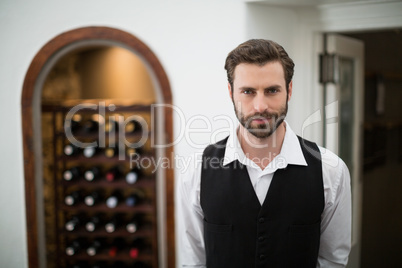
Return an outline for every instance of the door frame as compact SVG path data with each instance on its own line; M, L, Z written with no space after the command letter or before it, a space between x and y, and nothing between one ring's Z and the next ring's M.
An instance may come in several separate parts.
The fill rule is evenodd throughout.
M353 60L353 122L353 127L352 144L349 145L352 147L352 163L350 167L352 198L352 249L349 258L349 267L360 267L360 261L361 238L362 220L362 209L363 187L362 175L363 167L363 143L364 97L364 44L362 41L341 35L335 34L326 34L322 37L326 39L324 43L326 47L324 52L334 55L338 58L343 57ZM322 110L328 110L324 112L323 127L324 129L331 127L332 131L324 131L323 138L326 142L327 148L339 155L340 135L341 128L340 124L342 119L339 115L340 111L339 91L340 89L339 81L334 81L334 83L327 83L322 89L332 94L325 94L323 100L323 106ZM326 124L325 116L328 112L328 118L334 117L338 119L335 122Z
M307 52L303 58L305 66L311 71L311 76L303 79L302 84L307 88L312 87L311 103L323 108L323 86L319 82L319 75L320 71L319 56L324 50L323 43L323 39L324 35L333 33L340 34L351 32L374 31L396 28L402 28L402 1L385 1L355 2L351 1L351 3L345 3L322 5L315 5L307 10L303 7L297 8L301 20L300 29L300 35L297 41L297 45L301 47L301 51ZM361 216L362 208L362 194L363 182L361 178L362 174L360 172L360 178L356 178L357 187L354 187L353 191L360 191L359 201L354 203L352 209L356 210L356 206L360 210L360 214L354 215L352 225L356 230L356 224L361 232L362 224ZM360 267L360 247L355 242L360 241L361 233L357 233L353 233L354 238L353 240L356 252L352 252L349 259L348 267ZM317 124L311 128L314 128L313 134L315 139L323 143L325 138L322 132L321 126ZM354 130L361 127L357 120L354 124ZM362 150L358 153L361 164L363 160ZM364 104L362 101L362 107L358 108L362 110ZM361 119L363 116L363 111L361 111Z
M402 2L389 1L389 2L378 3L374 2L370 3L349 3L325 6L321 8L321 13L317 21L307 23L302 27L311 33L314 45L312 50L313 56L318 58L318 55L324 51L323 42L322 42L324 35L333 33L340 34L351 32L374 31L382 30L392 28L402 28L402 14L397 14L397 11L402 9ZM352 205L352 211L358 211L358 213L352 213L352 243L352 251L349 257L348 267L360 267L361 249L362 211L363 186L362 175L361 171L359 177L354 179L352 191L352 198L357 198ZM313 79L312 83L315 89L312 91L317 93L316 97L323 107L322 85L318 83L319 66L318 61L313 61L312 67ZM360 107L356 107L360 112L359 120L354 122L354 132L360 127L360 134L363 135L362 126L364 101L362 100ZM361 166L355 166L355 174L358 168L362 170L363 156L362 147L361 145L356 155ZM364 76L364 69L361 75ZM325 137L321 136L324 142ZM360 14L357 18L355 14ZM363 142L361 137L360 142Z
M38 228L37 189L37 172L40 155L37 151L37 142L35 133L38 128L34 115L40 113L40 102L41 88L37 87L38 80L46 66L62 49L72 45L85 46L86 42L93 44L108 42L116 43L134 52L143 59L153 74L160 92L161 102L167 106L172 106L172 93L167 75L158 59L148 46L131 34L114 28L104 27L84 27L65 32L55 37L44 45L34 57L27 71L23 85L21 101L24 167L25 189L26 219L27 223L28 267L37 268L40 262ZM166 223L163 229L170 231L165 231L166 245L167 249L175 249L174 196L174 168L167 168L162 171L165 199L165 219ZM163 113L163 126L162 130L166 144L171 144L173 140L173 119L171 109L164 108ZM171 268L175 267L175 250L166 250L167 267ZM174 161L173 156L173 146L164 148L164 154L170 161Z

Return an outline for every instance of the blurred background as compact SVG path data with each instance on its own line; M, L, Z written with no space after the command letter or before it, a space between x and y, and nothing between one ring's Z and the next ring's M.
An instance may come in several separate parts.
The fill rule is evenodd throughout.
M249 1L243 0L197 1L193 0L115 1L49 1L1 0L0 5L0 30L2 42L0 53L0 120L3 126L0 131L1 148L0 211L0 267L67 267L74 262L88 262L92 265L99 261L118 267L110 258L112 253L98 254L92 259L82 255L66 257L63 250L78 239L85 239L87 244L120 244L120 239L130 233L101 231L90 234L78 228L76 233L66 230L65 224L75 216L81 224L100 213L109 220L119 218L117 226L125 224L138 214L145 215L141 221L142 231L131 236L142 238L149 247L125 239L123 248L147 248L145 255L118 255L116 261L122 266L136 263L150 267L181 267L174 217L180 217L174 209L175 184L186 170L189 157L233 131L237 124L228 90L224 62L228 53L239 44L251 38L271 39L282 45L296 64L292 99L289 104L288 121L296 133L337 153L347 164L352 174L353 216L352 249L348 267L402 267L402 104L402 1L384 0L271 0ZM139 185L129 181L113 184L81 182L74 184L64 177L66 171L78 166L82 170L97 167L104 173L119 166L119 177L126 176L133 168L128 161L119 162L116 156L103 156L105 148L96 148L97 158L81 157L67 158L64 150L68 142L64 135L63 123L69 110L79 104L87 105L74 120L83 127L75 135L86 141L99 141L98 136L84 132L84 124L90 122L103 131L108 131L105 147L116 148L110 129L114 119L128 120L130 116L141 116L150 127L148 135L158 144L169 144L157 148L150 142L137 150L143 157L165 158L172 164L141 171ZM143 201L142 206L134 208L127 203L113 210L109 207L67 207L65 197L76 192L76 188L88 195L102 189L105 200L118 192L122 201L134 195ZM133 142L140 136L131 129L125 129L128 139ZM92 117L101 113L101 107L106 110L102 119ZM154 103L163 108L153 110Z

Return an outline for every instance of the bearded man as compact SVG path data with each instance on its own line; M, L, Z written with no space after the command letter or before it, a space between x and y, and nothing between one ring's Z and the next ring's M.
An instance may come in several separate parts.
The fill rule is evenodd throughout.
M178 199L181 248L181 267L235 268L268 267L295 267L299 268L330 267L346 267L351 245L351 200L349 171L343 161L336 155L296 135L285 120L293 89L292 79L294 71L294 63L282 46L270 40L257 40L253 39L241 44L227 55L225 66L228 80L228 90L234 106L236 115L240 123L235 134L207 147L203 154L202 165L188 171L179 182Z

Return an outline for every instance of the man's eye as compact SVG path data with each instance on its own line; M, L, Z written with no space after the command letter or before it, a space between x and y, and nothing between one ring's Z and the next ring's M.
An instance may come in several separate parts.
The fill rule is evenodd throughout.
M278 92L280 91L277 89L270 89L269 88L268 93L273 94L277 93Z
M243 90L242 92L245 94L251 94L254 93L250 90Z

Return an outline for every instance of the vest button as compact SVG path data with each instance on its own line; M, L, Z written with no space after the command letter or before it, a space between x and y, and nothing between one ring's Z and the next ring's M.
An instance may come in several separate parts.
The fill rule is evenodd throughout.
M263 238L265 237L261 236L259 238L258 236L258 241L261 242L265 239Z
M259 257L261 261L262 260L265 259L265 255L263 254L262 253Z
M259 223L264 223L265 219L262 217L260 218L259 219Z

